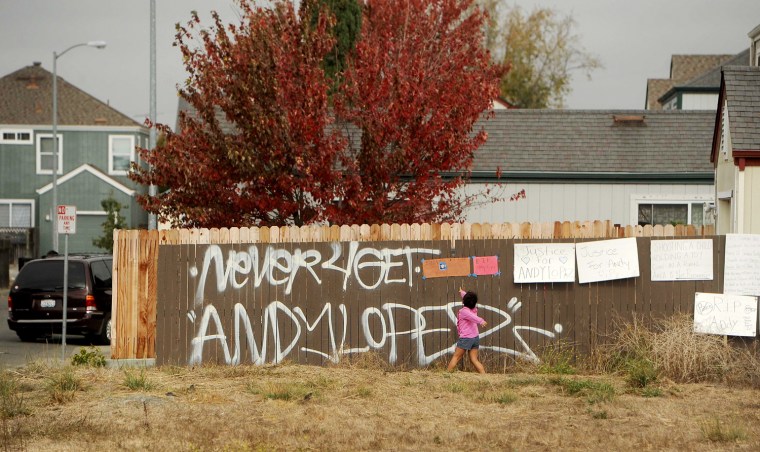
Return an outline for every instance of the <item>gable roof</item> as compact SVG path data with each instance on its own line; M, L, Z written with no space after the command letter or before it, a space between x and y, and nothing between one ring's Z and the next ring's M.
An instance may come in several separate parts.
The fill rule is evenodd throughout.
M727 105L732 146L734 150L749 150L756 151L760 150L760 67L738 66L728 66L723 69L723 83L725 99Z
M697 91L718 93L720 89L722 72L723 67L728 66L747 66L749 63L749 55L750 49L748 48L723 63L685 82L676 84L658 99L661 104L678 91L689 92L693 92Z
M89 164L84 164L57 179L57 186L63 184L84 172L86 172L98 178L120 191L131 196L135 193L135 190L129 188L109 176L97 168ZM36 190L39 195L41 195L51 190L54 184L50 183Z
M488 134L488 140L475 154L472 168L473 176L494 174L501 169L505 177L530 176L540 178L593 178L607 177L618 180L627 177L642 179L650 178L713 179L713 169L710 158L715 113L711 111L688 110L663 111L625 110L502 110L495 112L494 117L481 124Z
M0 124L9 125L39 125L52 123L52 73L42 68L38 62L0 78ZM58 125L101 126L133 126L142 127L139 123L67 82L58 75L57 79L58 99Z

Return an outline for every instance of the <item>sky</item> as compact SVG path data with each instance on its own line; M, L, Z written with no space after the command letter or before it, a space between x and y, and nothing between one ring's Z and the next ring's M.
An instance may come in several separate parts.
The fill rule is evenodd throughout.
M595 70L589 80L582 74L575 74L572 81L572 91L566 98L565 107L571 109L644 109L647 78L668 78L671 54L736 54L749 46L747 33L760 24L760 0L524 0L504 2L510 5L517 5L528 11L538 6L552 8L562 15L571 15L576 22L575 31L583 48L601 61L603 68ZM98 40L107 41L107 48L100 50L88 47L75 48L58 59L57 75L142 124L149 112L150 48L150 0L0 0L0 77L37 62L52 73L53 54L79 43ZM175 127L177 101L176 86L186 78L178 48L173 46L176 23L187 23L191 11L197 11L205 24L211 24L209 11L217 10L226 22L239 22L238 10L230 0L156 0L157 121Z

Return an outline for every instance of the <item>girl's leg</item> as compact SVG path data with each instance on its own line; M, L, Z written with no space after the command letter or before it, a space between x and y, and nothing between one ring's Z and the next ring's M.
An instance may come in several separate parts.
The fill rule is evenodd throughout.
M456 346L455 352L450 361L448 365L447 369L449 372L453 371L458 363L464 355L465 351L464 349L457 347Z
M473 365L479 373L484 374L486 373L484 367L478 358L478 349L476 348L472 348L474 349L469 350L469 358Z

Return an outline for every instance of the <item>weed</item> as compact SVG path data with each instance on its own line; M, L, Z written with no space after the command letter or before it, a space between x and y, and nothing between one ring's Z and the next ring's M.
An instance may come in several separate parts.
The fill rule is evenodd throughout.
M609 413L605 410L601 410L599 411L593 411L591 412L592 418L597 419L608 419L609 417Z
M67 402L73 399L77 391L83 390L83 385L81 379L74 374L72 368L67 367L49 377L48 378L48 382L47 389L50 396L53 401L60 404Z
M504 405L514 403L517 399L517 395L510 391L507 391L496 394L493 394L485 397L485 400L490 402Z
M124 370L124 379L122 384L126 387L131 390L136 390L147 391L152 390L155 386L148 378L145 373L145 369L140 368L139 372L127 369Z
M507 380L506 385L513 388L525 386L538 386L543 384L544 380L538 377L517 377Z
M268 399L274 400L291 401L309 399L313 396L314 391L305 384L297 382L286 382L288 383L274 382L268 383L263 386L252 382L248 384L248 390L255 394L259 394Z
M372 395L372 390L369 388L364 386L360 386L356 391L357 395L361 398L370 398Z
M24 398L20 393L18 383L9 372L4 371L0 371L0 416L3 420L12 418L21 415L28 415L29 411L25 404Z
M560 377L550 379L549 382L562 388L564 392L574 396L585 396L588 402L592 404L610 401L614 398L615 392L614 388L611 384L604 382L598 382L590 380L577 380Z
M712 442L733 442L746 439L747 435L745 430L742 426L736 425L725 426L717 416L711 420L703 422L701 426L701 431L705 439Z
M466 387L463 383L457 382L450 382L446 387L446 388L449 392L456 393L462 393L465 391Z
M647 359L640 358L629 360L626 365L626 369L628 374L627 381L629 385L635 388L646 388L651 383L657 380L658 376L658 373L653 363Z
M77 366L102 367L106 367L106 361L105 357L100 350L93 346L88 349L81 347L79 352L71 357L71 364Z
M575 357L575 351L571 346L561 343L557 343L546 347L541 354L541 361L537 369L542 373L570 375L577 373L573 364Z
M659 388L651 386L648 386L641 389L641 395L644 397L648 398L661 397L663 394L662 390Z

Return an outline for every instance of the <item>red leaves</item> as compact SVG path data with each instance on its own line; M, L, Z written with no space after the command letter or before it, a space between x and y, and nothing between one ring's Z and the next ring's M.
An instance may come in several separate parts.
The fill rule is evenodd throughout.
M213 14L214 26L202 28L196 14L185 27L178 27L176 37L189 77L179 95L192 106L192 113L180 113L178 134L161 125L155 126L167 137L163 147L139 152L149 168L134 167L133 180L163 187L157 198L141 197L144 208L186 226L225 226L298 224L321 221L340 223L418 222L457 219L468 201L456 194L471 163L473 153L485 140L485 134L473 127L497 95L502 68L492 66L482 43L483 16L470 0L366 0L362 32L330 104L329 83L322 69L323 58L333 48L334 38L328 34L333 19L323 13L313 25L310 11L295 12L290 1L275 1L272 9L255 8L246 0L240 0L241 24L226 26Z

